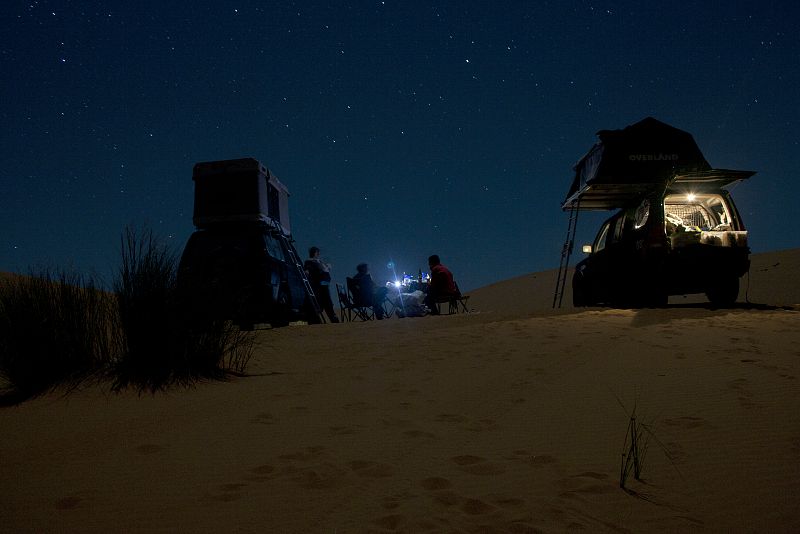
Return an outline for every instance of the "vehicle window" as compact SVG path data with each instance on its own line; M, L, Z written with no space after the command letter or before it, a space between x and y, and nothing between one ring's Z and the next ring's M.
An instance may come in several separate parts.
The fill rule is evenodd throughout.
M625 213L621 213L614 224L614 228L612 242L613 243L619 242L623 238L626 228L626 222L628 218Z
M593 252L598 252L604 249L605 247L608 232L611 222L609 221L604 224L601 229L595 241L593 248Z
M265 235L264 237L266 245L267 250L270 256L276 259L281 261L285 261L284 253L280 243L276 238L271 235Z
M712 221L714 225L713 230L722 231L731 230L731 217L726 204L721 197L715 195L707 204L708 209L712 215Z
M682 230L725 231L731 229L731 218L726 205L720 195L671 195L665 199L665 216L668 233Z
M279 222L281 220L280 213L280 198L278 190L270 183L267 184L268 202L268 212L271 217Z

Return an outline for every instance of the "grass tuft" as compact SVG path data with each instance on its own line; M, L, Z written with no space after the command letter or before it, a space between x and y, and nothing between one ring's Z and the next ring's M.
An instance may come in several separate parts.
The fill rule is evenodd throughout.
M228 372L242 373L252 354L253 338L251 334L240 332L231 322L217 318L199 293L183 291L179 293L176 281L177 256L150 231L139 232L127 227L122 239L122 262L114 288L118 303L121 329L124 349L114 368L114 390L130 386L155 391L176 384L188 385L199 379L223 379Z
M0 287L0 379L6 382L15 399L22 400L36 396L63 385L75 387L85 380L100 373L119 350L113 301L92 279L65 272L43 271L29 275L7 278Z
M223 379L232 374L243 374L253 352L253 333L241 331L229 321L218 318L213 307L197 288L179 293L176 284L177 256L150 231L138 232L129 228L123 233L121 265L111 295L92 279L65 272L44 271L27 276L11 276L0 281L0 404L14 404L63 386L73 388L89 378L110 377L114 391L128 387L156 391L175 385L189 385L200 379Z
M651 434L647 425L637 421L635 407L629 418L628 429L623 447L620 471L620 487L625 489L625 484L632 470L636 481L641 481L641 474L649 445L649 439Z

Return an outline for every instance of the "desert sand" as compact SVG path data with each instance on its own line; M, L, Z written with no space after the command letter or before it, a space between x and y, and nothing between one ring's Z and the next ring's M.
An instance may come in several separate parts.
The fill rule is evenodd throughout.
M106 384L87 386L66 396L59 391L0 411L0 532L285 532L289 533L494 532L800 532L800 282L800 249L754 255L750 278L744 280L738 308L717 310L677 296L666 309L572 309L568 291L561 309L551 310L555 271L524 276L471 292L471 314L259 330L249 376L156 394L110 393ZM629 477L626 491L620 488L620 464L630 416L634 411L649 435L640 482Z

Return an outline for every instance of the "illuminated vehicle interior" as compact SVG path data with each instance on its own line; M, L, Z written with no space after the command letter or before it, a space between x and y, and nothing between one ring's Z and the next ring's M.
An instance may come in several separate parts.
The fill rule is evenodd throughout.
M727 246L747 246L747 232L743 230L723 197L718 194L687 194L672 194L665 197L664 204L665 229L673 247L677 247L700 243L708 245Z

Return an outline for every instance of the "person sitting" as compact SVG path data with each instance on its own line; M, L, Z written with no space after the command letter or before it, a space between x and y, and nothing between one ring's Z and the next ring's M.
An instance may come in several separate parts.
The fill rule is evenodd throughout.
M377 320L381 320L384 318L383 301L386 300L387 292L387 287L377 287L369 273L369 267L367 263L362 263L357 266L357 274L352 278L356 286L353 296L354 302L357 306L362 306L371 307Z
M430 281L428 285L427 292L424 302L430 311L430 314L435 315L439 313L437 303L442 299L448 297L460 297L460 292L449 269L442 264L438 255L431 255L428 260L430 271Z

